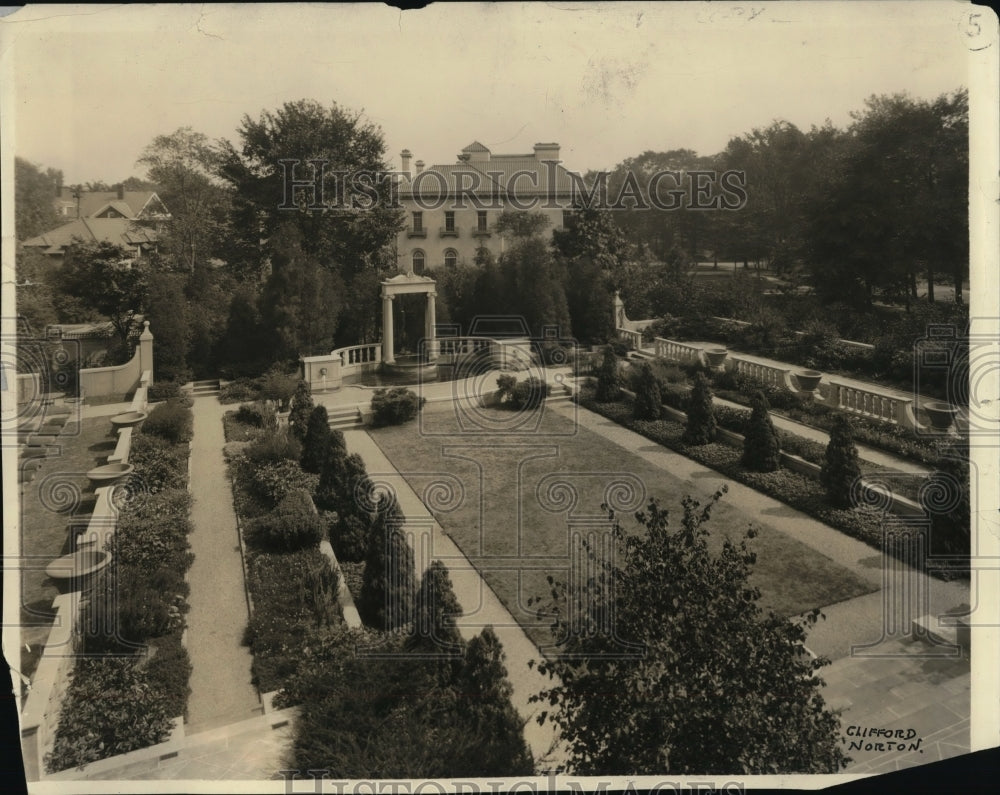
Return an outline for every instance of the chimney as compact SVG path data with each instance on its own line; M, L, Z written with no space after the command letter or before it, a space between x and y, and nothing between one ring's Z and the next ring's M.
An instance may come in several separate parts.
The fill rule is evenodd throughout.
M417 160L415 164L416 172L419 175L423 170L425 165L423 160Z
M124 199L124 192L125 192L123 183L117 186L117 197L120 201Z
M540 161L551 160L559 160L560 146L558 143L536 143L534 146L534 153L535 159Z
M412 157L412 153L408 149L404 149L401 153L401 170L407 174L409 174L410 170L410 161Z

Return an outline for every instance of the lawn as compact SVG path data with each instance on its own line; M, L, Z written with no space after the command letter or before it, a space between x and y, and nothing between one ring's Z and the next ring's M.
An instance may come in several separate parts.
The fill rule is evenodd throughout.
M33 480L20 486L21 518L20 531L21 555L34 561L26 563L21 570L22 596L21 606L22 642L30 647L30 652L22 644L22 673L30 676L36 665L49 630L52 616L51 602L59 592L57 585L44 573L44 567L53 559L72 551L70 524L87 522L94 506L94 489L84 474L96 465L105 464L117 441L107 416L67 424L65 433L58 438L62 454L45 459Z
M527 600L548 595L547 575L566 579L571 528L583 532L600 531L605 490L614 480L636 482L677 516L685 494L703 498L725 482L725 476L713 474L697 483L683 481L550 410L544 412L540 426L530 434L473 435L460 433L452 406L427 406L419 426L412 424L370 431L374 440L418 494L428 491L428 474L439 473L455 476L461 482L464 499L433 513L440 525L479 569L490 586L537 643L548 644L552 640ZM743 511L726 495L714 511L709 526L713 545L720 549L725 537L738 541L751 522L761 531L752 546L759 554L752 581L761 589L761 605L787 617L873 591L874 587L844 567ZM548 510L569 492L552 483L554 473L563 473L577 495L569 523L566 512ZM479 417L488 428L509 414L485 409ZM629 514L623 522L630 530L639 527Z

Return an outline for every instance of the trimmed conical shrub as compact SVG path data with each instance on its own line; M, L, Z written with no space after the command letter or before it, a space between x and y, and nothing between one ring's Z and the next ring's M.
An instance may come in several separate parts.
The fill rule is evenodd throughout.
M323 465L332 434L326 408L321 405L313 408L309 415L306 431L301 438L303 443L300 463L304 471L312 473L319 473Z
M614 402L620 398L622 382L620 373L618 360L611 346L607 346L604 350L602 361L598 369L595 399L600 402Z
M743 453L741 461L744 467L752 471L765 472L775 471L780 466L780 445L777 433L770 418L768 401L762 391L757 391L751 400L752 411L745 436Z
M717 425L714 414L713 397L709 383L703 372L698 372L695 377L693 387L687 408L687 421L682 440L687 445L702 445L711 442L715 439Z
M371 627L385 631L394 631L406 625L411 620L415 590L415 574L413 553L402 531L403 516L394 502L387 506L382 505L376 514L370 532L363 579L357 606L363 620Z
M659 383L649 363L644 361L639 368L639 374L636 386L636 395L633 407L633 418L639 420L658 420L662 413L662 396Z
M290 403L290 411L288 420L291 433L301 442L305 439L307 428L314 406L310 385L303 380L298 382Z
M861 475L858 452L853 440L853 431L848 418L842 413L835 417L825 455L825 462L821 469L820 480L826 491L828 500L832 506L842 508L852 507L851 497L853 484Z

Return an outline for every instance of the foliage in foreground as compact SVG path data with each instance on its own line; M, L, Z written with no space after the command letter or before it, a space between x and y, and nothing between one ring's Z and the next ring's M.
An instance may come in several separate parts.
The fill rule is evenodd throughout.
M371 402L371 409L373 413L372 426L378 427L402 424L415 418L426 402L425 398L404 387L397 387L392 389L382 388L375 390Z
M539 719L555 721L568 745L572 772L579 775L637 775L655 773L718 774L833 773L848 763L839 745L839 720L824 704L816 671L829 661L811 658L803 644L818 610L798 624L770 613L765 616L758 604L759 590L748 583L755 557L748 542L756 535L752 527L738 545L728 540L717 557L709 552L705 525L721 491L705 506L687 496L680 528L668 528L668 512L654 500L634 517L646 532L629 536L613 513L609 514L621 564L596 558L594 550L588 550L596 575L574 589L563 583L553 583L554 637L562 646L558 659L540 664L541 671L558 679L535 699L553 708Z

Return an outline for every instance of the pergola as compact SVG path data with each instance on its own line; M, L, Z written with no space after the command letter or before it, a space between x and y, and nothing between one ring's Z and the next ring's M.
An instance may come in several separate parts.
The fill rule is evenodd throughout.
M393 301L398 294L425 294L427 298L425 317L425 337L428 360L433 361L437 356L437 350L435 330L436 318L436 282L432 278L414 274L412 270L382 281L383 321L382 362L390 365L395 364L394 348Z

